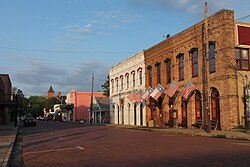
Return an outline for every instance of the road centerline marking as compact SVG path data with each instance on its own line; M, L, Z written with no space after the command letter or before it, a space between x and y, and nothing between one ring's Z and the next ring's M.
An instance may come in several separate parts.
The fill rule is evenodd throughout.
M84 148L80 146L76 146L78 149L83 150L84 150Z
M63 151L70 150L79 149L76 147L70 147L72 148L67 148L57 149L53 149L43 150L37 151L23 152L23 154L34 154L43 153L50 152Z

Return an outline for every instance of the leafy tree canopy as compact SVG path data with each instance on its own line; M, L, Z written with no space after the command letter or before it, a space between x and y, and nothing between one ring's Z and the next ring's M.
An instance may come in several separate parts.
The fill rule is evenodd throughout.
M18 111L20 115L23 115L24 113L27 109L28 103L29 103L27 98L25 96L23 92L21 92L23 91L15 87L12 87L12 92L15 96L17 103L17 111Z
M109 87L109 75L108 75L106 80L105 80L103 85L102 86L104 93L105 96L109 97L110 93L108 92L110 92Z

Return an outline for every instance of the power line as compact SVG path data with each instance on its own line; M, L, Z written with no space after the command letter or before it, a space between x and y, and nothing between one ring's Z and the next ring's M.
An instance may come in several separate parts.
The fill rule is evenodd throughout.
M65 53L82 54L121 54L125 53L127 54L130 53L128 54L138 53L134 51L82 51L66 50L56 50L40 49L30 49L22 48L6 47L0 46L0 49L4 49L13 50L22 51L39 52L43 52L60 53Z
M248 17L250 17L250 13L249 15L247 15L235 20L236 21L244 19Z

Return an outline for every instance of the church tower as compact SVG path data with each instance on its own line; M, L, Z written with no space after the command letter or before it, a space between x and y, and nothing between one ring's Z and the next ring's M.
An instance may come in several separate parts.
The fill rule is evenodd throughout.
M48 96L48 98L56 96L55 95L55 93L52 87L53 86L50 86L47 96Z

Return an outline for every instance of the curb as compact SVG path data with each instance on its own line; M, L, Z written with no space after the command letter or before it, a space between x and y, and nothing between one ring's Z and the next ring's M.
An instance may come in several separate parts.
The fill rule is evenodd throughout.
M1 167L7 167L9 166L9 162L11 157L11 152L12 154L13 147L16 141L17 134L19 130L19 126L17 126L14 131L14 133L9 146L6 153L5 154L4 158L2 162Z
M11 157L9 161L9 166L12 167L24 167L23 154L22 156L23 150L23 136L22 127L19 127L19 131L18 131L15 143L12 150Z
M233 140L246 140L250 141L250 135L245 133L239 132L228 132L218 131L214 131L210 133L208 133L204 131L191 131L187 130L171 129L165 129L144 127L140 127L123 125L118 126L113 124L110 124L105 126L110 127L129 129L140 130L150 131L154 131L167 133L174 134L181 134L195 136L207 137L214 138L235 139Z

